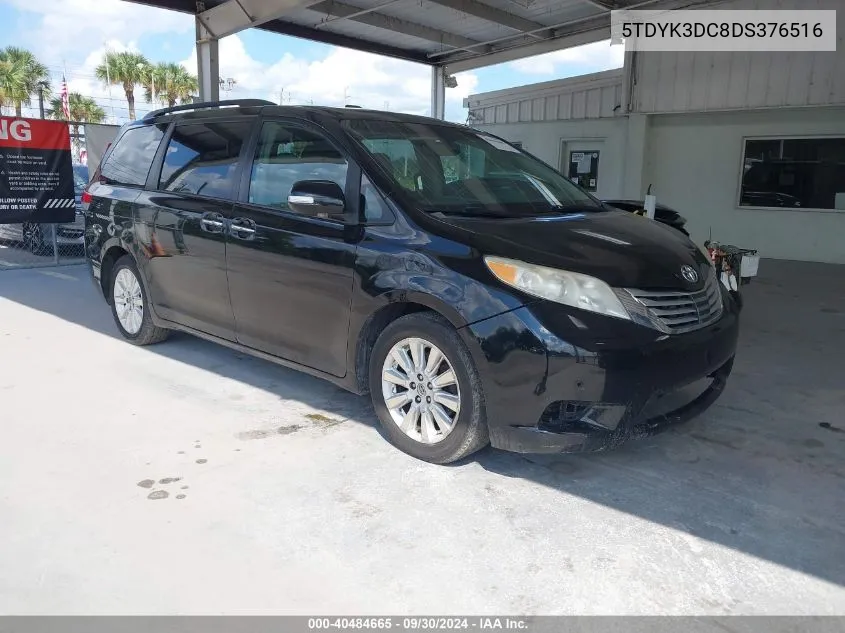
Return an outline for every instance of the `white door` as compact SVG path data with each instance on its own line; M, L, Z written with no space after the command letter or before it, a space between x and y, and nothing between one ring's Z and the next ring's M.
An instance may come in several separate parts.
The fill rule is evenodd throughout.
M560 168L561 173L586 190L601 198L608 187L607 179L602 177L603 173L602 163L604 142L600 140L580 141L575 140L569 141L564 140L561 147Z

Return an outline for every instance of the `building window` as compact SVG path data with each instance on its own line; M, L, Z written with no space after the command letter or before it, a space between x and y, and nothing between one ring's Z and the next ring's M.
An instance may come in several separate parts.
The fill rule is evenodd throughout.
M817 138L751 139L745 141L743 171L739 206L752 207L771 207L803 209L845 210L845 137L835 138Z

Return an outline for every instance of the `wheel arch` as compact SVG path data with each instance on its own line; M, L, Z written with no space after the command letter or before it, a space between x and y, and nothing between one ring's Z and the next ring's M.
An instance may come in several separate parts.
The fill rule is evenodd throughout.
M109 286L112 275L112 271L116 262L122 257L126 255L132 256L130 251L120 242L115 240L104 245L100 262L100 286L104 297L108 304L111 304L111 298L109 290Z
M353 365L355 373L354 386L361 395L369 394L368 373L373 347L381 332L393 321L408 314L420 312L431 312L438 315L451 324L456 330L466 325L465 321L455 309L431 295L403 291L384 295L386 302L368 316L360 329L356 338L354 361Z

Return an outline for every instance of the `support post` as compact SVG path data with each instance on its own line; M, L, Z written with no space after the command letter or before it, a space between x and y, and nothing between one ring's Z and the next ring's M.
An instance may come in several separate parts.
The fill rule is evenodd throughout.
M60 257L58 244L57 239L57 224L52 224L52 234L51 239L53 251L53 260L54 266L58 266Z
M199 100L204 102L213 101L219 101L220 88L219 83L220 76L219 67L219 51L218 40L210 34L198 18L196 18L196 41L198 73Z
M446 70L445 66L432 66L431 93L431 117L442 120L445 120L445 84Z

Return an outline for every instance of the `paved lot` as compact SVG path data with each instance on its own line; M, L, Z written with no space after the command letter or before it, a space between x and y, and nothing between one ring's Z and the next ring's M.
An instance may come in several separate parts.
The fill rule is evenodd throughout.
M117 339L111 316L80 267L0 273L0 613L406 613L845 614L845 362L845 276L839 267L763 262L766 277L748 288L740 355L725 397L706 416L676 431L604 455L525 458L488 449L466 463L446 468L419 463L392 448L380 437L368 402L320 381L183 335L155 348L137 349Z

